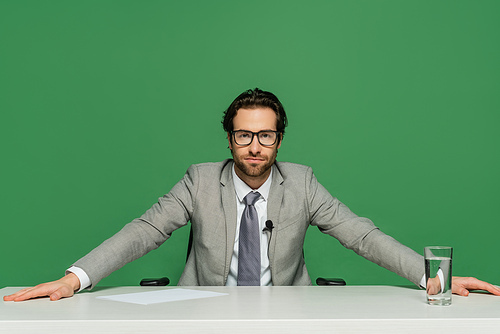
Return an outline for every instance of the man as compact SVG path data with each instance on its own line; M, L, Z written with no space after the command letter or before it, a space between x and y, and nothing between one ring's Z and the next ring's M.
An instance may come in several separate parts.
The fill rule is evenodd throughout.
M356 216L343 204L331 195L317 182L310 167L276 161L277 152L281 145L287 121L282 104L272 93L256 89L246 91L236 98L225 112L223 123L233 158L219 163L208 163L191 166L184 177L144 215L128 224L119 232L74 264L62 279L25 289L3 299L7 301L19 301L41 296L49 296L51 300L72 296L75 291L94 287L103 277L161 245L175 230L192 221L193 245L178 285L311 285L304 261L302 251L306 231L309 225L317 226L324 232L338 239L345 247L419 285L423 285L424 268L421 256L380 231L370 220ZM468 295L468 289L483 289L500 296L500 288L476 279L454 277L452 290L455 294Z

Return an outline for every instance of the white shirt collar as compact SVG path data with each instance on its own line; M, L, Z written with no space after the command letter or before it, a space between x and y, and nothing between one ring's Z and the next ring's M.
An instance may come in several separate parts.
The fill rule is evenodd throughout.
M242 180L237 175L235 171L234 162L233 164L232 173L233 177L233 181L237 197L240 202L243 202L244 197L250 192L255 190L251 188ZM269 194L272 181L272 176L273 172L271 167L271 172L269 176L262 186L254 191L258 191L264 199L266 201L267 201Z

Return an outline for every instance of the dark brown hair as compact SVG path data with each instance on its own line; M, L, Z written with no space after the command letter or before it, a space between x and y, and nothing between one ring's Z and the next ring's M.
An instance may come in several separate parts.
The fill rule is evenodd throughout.
M261 90L258 88L250 89L242 93L235 99L224 113L222 123L224 131L231 133L233 130L233 119L235 116L237 111L242 108L248 108L250 109L260 107L267 107L271 109L276 113L277 121L276 129L283 135L288 122L284 108L280 101L273 93Z

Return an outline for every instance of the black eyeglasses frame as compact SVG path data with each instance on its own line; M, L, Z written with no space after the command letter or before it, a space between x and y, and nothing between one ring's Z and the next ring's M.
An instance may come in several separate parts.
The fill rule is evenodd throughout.
M244 146L249 146L253 142L254 136L257 136L257 139L260 145L267 147L271 147L271 146L275 145L278 140L279 136L281 132L280 131L268 130L262 130L258 132L254 132L247 130L237 130L231 132L232 137L235 143L239 146L246 147ZM239 144L236 140L235 134L238 132L244 132L251 133L252 137L249 143L244 145ZM262 132L272 132L276 134L276 137L273 143L268 145L264 144L260 141L260 136L259 138L260 133L264 133Z

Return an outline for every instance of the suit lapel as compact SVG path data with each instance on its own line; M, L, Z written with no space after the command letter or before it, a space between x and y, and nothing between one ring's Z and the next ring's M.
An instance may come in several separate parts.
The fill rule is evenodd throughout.
M226 230L226 252L224 276L224 280L223 284L225 285L225 280L229 273L231 260L233 252L236 232L237 212L237 207L236 198L232 174L233 162L226 164L222 171L220 180L221 188L221 201L224 213Z
M271 268L275 268L274 259L275 250L276 242L276 236L280 221L279 220L280 212L282 205L284 190L283 184L284 180L279 170L275 164L272 166L273 170L273 177L268 200L267 211L267 219L272 221L274 228L271 234L269 242L268 254ZM273 285L280 285L278 281L279 279L276 274L272 272L271 274L273 282Z

